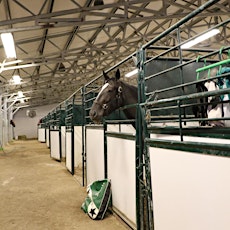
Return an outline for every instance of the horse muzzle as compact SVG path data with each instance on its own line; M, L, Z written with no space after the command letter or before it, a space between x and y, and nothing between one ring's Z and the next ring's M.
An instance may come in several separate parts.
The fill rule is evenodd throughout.
M90 117L91 120L95 123L100 123L102 118L102 116L99 116L97 112L96 111L91 109L89 113Z

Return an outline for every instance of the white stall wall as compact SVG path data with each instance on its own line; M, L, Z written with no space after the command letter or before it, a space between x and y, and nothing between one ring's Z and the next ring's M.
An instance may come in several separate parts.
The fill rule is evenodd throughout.
M108 177L111 181L112 193L112 204L121 215L124 218L129 222L131 221L131 225L136 226L136 182L135 151L135 140L129 140L118 138L108 137L107 140L108 148L107 146L108 170Z
M61 154L64 159L66 156L66 145L65 147L66 143L66 136L65 138L66 132L66 128L67 127L63 126L61 128Z
M66 151L65 149L66 157L66 168L71 172L73 172L72 163L72 159L73 161L72 156L72 132L68 132L70 131L66 132L65 136L66 138L66 146L65 144Z
M49 105L36 107L32 108L36 111L36 116L32 118L27 116L26 115L27 110L32 109L30 108L24 107L26 108L22 108L14 115L13 119L16 125L16 126L14 129L15 138L16 138L21 135L26 135L27 138L37 138L37 125L40 119L45 116L53 109L58 105L54 104L53 105Z
M135 165L135 140L128 140L120 138L108 137L107 140L107 149L108 171L108 177L111 181L112 191L112 199L113 209L126 221L135 228L136 224L136 181L135 176L136 172ZM86 129L86 145L87 185L92 182L98 180L104 179L105 174L104 169L104 132L103 127L99 128L89 127L89 125ZM126 125L108 125L108 130L114 132L119 132L119 130L123 132L135 135L135 130L132 126Z
M97 180L101 180L104 179L104 132L103 128L99 129L89 128L91 127L86 127L86 156L87 176L87 185Z
M58 160L61 160L61 156L60 151L61 151L60 146L60 135L59 131L53 130L51 130L50 133L50 143L51 157Z
M43 142L47 141L45 139L45 135L46 129L44 128L39 128L38 131L38 141Z
M46 128L46 142L48 149L50 146L50 132L48 128Z
M81 166L82 162L82 126L75 126L74 129L74 167L78 167Z
M176 230L180 229L193 230L214 230L218 229L225 230L230 230L230 220L229 216L230 204L229 193L230 195L230 184L229 180L230 170L230 158L190 153L180 151L154 148L150 148L150 156L152 181L154 216L154 225L157 230Z

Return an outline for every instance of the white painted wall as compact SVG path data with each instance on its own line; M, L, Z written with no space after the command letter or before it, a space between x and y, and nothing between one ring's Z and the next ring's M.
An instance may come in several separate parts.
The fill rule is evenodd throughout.
M160 230L218 230L216 229L226 230L230 230L230 220L229 216L230 204L229 196L230 192L229 176L230 172L230 158L192 153L166 149L150 147L150 153L151 173L153 197L154 217L154 223L155 229Z
M135 140L128 140L120 138L108 137L107 140L108 173L108 177L111 181L112 193L113 193L112 198L112 204L116 211L132 225L135 229L136 223L136 180L135 157Z
M51 111L55 108L56 108L57 104L53 104L51 105L50 105L35 107L32 109L36 110L36 116L32 118L27 116L26 117L26 113L29 108L22 108L14 115L13 119L15 123L16 127L14 129L14 134L16 139L19 135L26 135L27 138L37 138L38 136L37 129L37 125L40 119L45 116Z
M82 126L74 126L74 167L78 167L81 166L82 162Z
M45 142L46 141L45 136L46 129L44 128L39 128L38 131L38 141L43 142Z

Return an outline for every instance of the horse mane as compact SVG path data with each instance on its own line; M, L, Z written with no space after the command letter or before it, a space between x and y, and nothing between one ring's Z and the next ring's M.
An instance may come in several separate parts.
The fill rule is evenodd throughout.
M136 104L138 101L138 91L136 86L132 85L129 84L121 80L119 80L122 88L122 92L123 102L124 103L123 106L131 104ZM128 119L135 119L136 117L136 106L135 106L128 108L123 110L123 111Z
M135 99L135 102L139 101L138 100L138 94L137 87L133 85L132 85L120 80L121 84L121 86L125 87L125 88L129 89L129 93L131 93L133 97L131 98Z

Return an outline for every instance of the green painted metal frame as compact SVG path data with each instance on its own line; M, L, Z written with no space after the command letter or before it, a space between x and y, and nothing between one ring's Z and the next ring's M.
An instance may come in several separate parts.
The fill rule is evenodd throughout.
M197 73L208 70L212 68L219 67L225 64L229 64L230 63L230 59L225 59L227 60L223 60L219 62L211 64L207 66L205 66L196 70Z
M136 56L138 60L137 68L139 68L138 83L138 105L134 105L137 107L136 132L136 182L137 186L136 191L137 197L136 201L137 213L137 229L154 229L153 208L152 195L150 166L149 163L149 147L151 142L149 136L151 132L146 122L145 117L145 111L146 107L151 107L157 102L152 102L148 101L147 95L145 91L145 83L146 79L145 72L145 65L150 61L145 58L147 48L151 49L151 45L159 40L164 37L172 31L177 30L178 38L180 40L179 33L179 29L181 25L188 21L201 12L217 2L219 1L217 0L206 2L203 6L197 9L164 32L143 46L136 52L130 55L125 59L106 71L106 73L111 71L120 66L120 65L134 56ZM132 135L121 133L108 132L106 127L108 127L105 120L104 126L105 160L107 156L107 143L106 136L111 136L119 138L131 139L135 138ZM173 99L177 99L178 106L182 113L179 117L179 122L182 122L186 119L182 116L183 114L183 106L179 97ZM180 51L180 68L185 65L182 61L182 55ZM97 80L103 76L101 75L95 79L90 82L89 81L89 85L94 83ZM122 121L108 121L114 124L118 124L122 123ZM180 49L181 44L174 47L170 50L176 49ZM182 81L181 82L183 86L190 85L183 82L183 76L181 76ZM182 140L182 127L180 127L178 132L179 132ZM107 167L105 164L105 176L107 176ZM193 60L189 63L195 62L197 60ZM162 100L159 104L164 103ZM180 75L183 75L182 70ZM203 94L197 96L204 96ZM188 97L185 94L184 97Z
M61 161L62 157L62 151L61 134L61 126L65 126L65 119L66 113L65 109L61 103L59 106L54 109L50 112L49 125L49 137L51 131L58 132L59 140L59 144L60 160L58 161ZM50 143L50 148L51 146L51 141Z
M71 162L71 166L72 170L70 172L73 176L75 172L74 165L74 144L75 146L74 139L74 126L81 126L82 128L82 184L84 187L85 183L85 157L84 153L85 145L85 139L83 133L84 128L85 124L85 110L83 97L84 95L84 88L80 88L65 101L66 115L65 122L66 128L66 132L70 132L71 134L71 157L72 161ZM75 104L77 100L79 104Z
M137 215L141 219L137 219L137 223L138 229L154 229L153 216L152 196L151 191L152 191L151 184L151 171L149 162L149 153L144 142L144 138L149 136L147 129L147 125L144 118L143 113L143 109L139 106L137 106L136 129L136 183L137 189L136 187L137 201L136 205L137 207ZM140 47L140 49L137 53L137 60L139 69L138 80L138 104L145 102L147 98L145 92L146 85L145 84L145 68L146 54L144 49Z
M140 47L138 51L132 54L106 71L106 73L112 71L128 60L135 56L137 57L138 61L137 67L139 68L138 83L138 104L129 106L136 106L137 110L136 129L136 136L124 133L107 132L108 121L104 121L103 127L104 129L105 159L107 159L107 136L109 136L126 139L136 140L136 192L137 196L136 200L137 214L137 230L150 229L154 229L152 190L151 185L151 171L149 163L149 146L164 148L178 149L184 151L196 150L195 143L187 142L183 141L183 135L187 134L189 130L185 130L182 126L182 122L188 121L190 119L183 117L184 109L186 105L183 105L182 101L192 98L197 98L207 96L217 95L229 92L229 90L224 89L217 92L204 93L188 95L155 101L151 101L149 100L155 92L147 95L145 87L146 81L155 75L146 77L145 69L145 65L151 61L150 59L146 60L146 53L147 49L151 49L151 45L155 43L168 34L174 31L177 31L178 44L162 53L166 53L176 49L179 51L179 56L180 64L177 66L167 70L165 70L157 74L162 74L173 69L180 68L181 85L177 87L183 87L188 86L193 83L183 83L183 76L182 67L188 64L196 61L197 60L192 60L185 63L182 62L183 59L180 47L183 43L180 42L180 26L184 24L198 14L209 7L218 2L218 0L209 0L202 6L198 8L146 44ZM178 119L175 119L174 122L179 122L179 127L166 128L152 127L148 126L146 119L146 110L166 103L174 100L179 111ZM86 98L87 93L90 93L90 90L86 88L92 85L92 92L94 87L98 87L94 84L98 79L102 78L102 74L95 79L94 79L81 89L82 99L84 125L82 125L82 139L83 143L82 152L82 162L84 165L86 156L85 149L85 130L89 121L87 116L87 112L90 109L85 105L92 102L93 98ZM170 133L173 135L180 135L182 141L164 141L150 138L151 132L156 133ZM229 130L224 129L224 133L211 133L210 136L217 135L217 138L229 138L230 135ZM216 145L216 149L212 151L229 151L229 146ZM110 123L117 124L129 123L130 121L115 120L117 121L109 121ZM214 54L219 51L215 51L210 54L202 56L200 60L205 58L212 54ZM202 148L207 150L210 146L209 145L202 144ZM67 127L70 127L73 132L73 125L66 123ZM107 166L105 163L105 177L107 177ZM152 59L156 59L160 57L159 54ZM171 90L169 88L163 90ZM194 133L197 130L193 129Z
M197 76L197 81L199 78L199 73L205 71L209 70L208 71L208 76L210 76L210 71L212 68L219 67L219 71L220 69L221 71L222 65L225 65L230 63L230 59L225 59L227 60L224 60L211 64L207 66L205 66L196 70Z
M148 197L148 205L149 203L153 204L152 196L151 191L151 171L149 162L149 147L151 146L163 148L179 149L180 150L189 151L193 150L200 151L202 153L201 149L205 149L207 154L223 155L223 152L219 152L219 150L228 151L230 146L225 146L220 144L215 146L217 149L213 149L212 144L201 143L202 148L197 148L197 143L187 142L183 141L183 130L182 123L187 119L183 117L184 111L184 105L182 104L183 100L189 99L194 97L203 97L204 94L185 95L168 99L163 99L159 101L158 100L149 102L145 94L145 64L149 63L149 60L146 60L144 52L154 43L168 34L168 33L177 29L178 41L178 45L170 49L171 50L178 48L179 54L180 65L175 67L170 68L173 69L180 68L181 85L177 87L183 87L190 84L184 84L183 79L182 66L187 65L182 62L182 54L180 48L181 43L179 30L180 26L186 22L200 12L202 12L205 8L211 6L218 1L208 1L208 2L181 20L173 26L146 44L147 45L142 46L138 54L139 71L138 82L139 87L138 92L138 102L140 105L138 110L137 119L137 159L141 157L141 156L145 159L144 162L137 162L137 165L141 166L144 165L146 176L146 181L145 190L150 191L146 194ZM179 127L177 129L177 133L180 137L180 141L168 141L149 138L150 131L145 123L146 113L145 114L146 109L163 104L170 101L174 101L176 104L179 112L177 122L179 123ZM144 204L142 199L140 198L137 204L139 208L137 215L141 215L141 220L138 224L138 229L154 229L154 219L151 220L151 216L153 216L153 207L147 205L148 216L142 214L143 206ZM139 194L143 194L140 188L143 184L142 185L138 184ZM143 222L143 220L149 221L149 224L145 225ZM141 144L142 141L140 137L144 137L144 145ZM213 94L220 94L225 93L219 91ZM141 172L137 170L138 175L141 175ZM230 92L228 88L225 92ZM155 92L149 95L151 96L157 92ZM210 148L214 151L209 152ZM170 70L166 70L161 73L169 71ZM148 76L149 80L152 76ZM175 128L171 129L175 132ZM197 60L192 60L191 63ZM220 62L224 64L227 62ZM211 95L214 93L213 92L209 94ZM166 54L169 51L165 51ZM152 127L152 132L154 129ZM208 94L204 96L208 96Z

